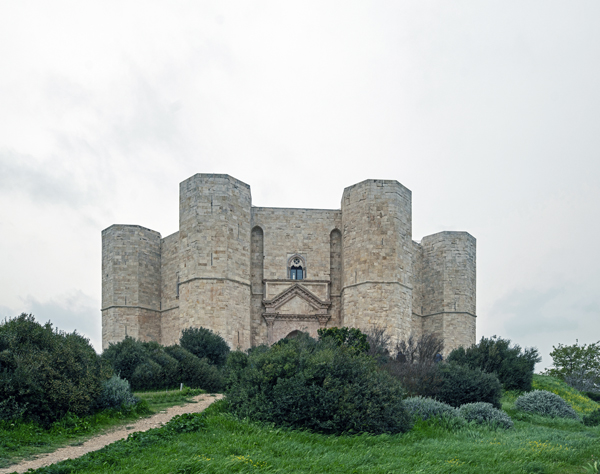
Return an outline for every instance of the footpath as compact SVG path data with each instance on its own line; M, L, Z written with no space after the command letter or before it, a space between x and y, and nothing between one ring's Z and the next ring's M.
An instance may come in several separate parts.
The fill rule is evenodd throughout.
M150 417L142 419L125 427L121 427L89 439L79 446L66 446L58 449L54 452L40 455L34 459L23 461L5 468L0 468L0 474L6 474L15 472L22 473L30 469L36 469L69 459L75 459L128 436L131 432L144 431L162 426L175 416L180 414L201 412L213 402L222 398L222 394L211 395L202 394L193 398L194 402L179 406L173 406Z

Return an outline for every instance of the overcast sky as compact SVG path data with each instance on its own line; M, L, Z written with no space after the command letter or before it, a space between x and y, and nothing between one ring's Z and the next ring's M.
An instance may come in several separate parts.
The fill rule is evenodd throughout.
M326 1L64 2L0 0L0 317L32 312L41 321L88 336L98 351L101 347L101 230L115 223L141 225L168 235L178 230L178 183L196 173L227 173L251 185L255 206L339 208L343 188L368 178L397 180L413 191L413 240L444 230L469 231L477 240L477 337L499 335L523 346L538 346L544 360L538 369L551 365L552 345L600 341L600 9L599 1Z

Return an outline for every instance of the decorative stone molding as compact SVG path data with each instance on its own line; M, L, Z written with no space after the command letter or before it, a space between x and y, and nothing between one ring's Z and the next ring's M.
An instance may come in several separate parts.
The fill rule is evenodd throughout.
M299 284L295 284L281 293L271 300L262 300L265 310L263 317L267 323L268 343L272 344L294 330L308 331L311 335L316 337L316 333L317 329L325 327L330 317L328 310L331 305L331 301L324 301L320 299L306 288ZM284 305L297 297L308 303L314 312L309 314L287 314L280 311Z

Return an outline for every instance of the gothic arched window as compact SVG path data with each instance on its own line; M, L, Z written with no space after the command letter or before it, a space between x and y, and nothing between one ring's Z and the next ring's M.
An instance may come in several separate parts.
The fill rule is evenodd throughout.
M299 257L292 257L289 262L289 278L293 280L302 280L306 277L305 265L303 259Z

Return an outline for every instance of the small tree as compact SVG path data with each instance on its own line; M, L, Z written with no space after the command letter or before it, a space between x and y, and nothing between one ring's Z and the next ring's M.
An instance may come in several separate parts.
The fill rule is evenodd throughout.
M519 345L512 345L510 340L494 336L490 338L482 337L480 343L466 349L461 347L452 351L448 357L448 361L467 366L473 369L479 369L485 372L496 374L506 390L518 390L527 391L531 390L535 364L541 361L537 348L527 348L523 350Z
M221 336L208 329L201 327L199 328L191 327L183 330L180 340L180 346L186 349L199 358L206 358L212 364L220 367L224 365L230 350L229 346Z
M553 367L547 371L548 375L559 377L567 383L577 389L583 391L596 392L600 391L600 341L596 343L579 345L577 340L575 345L567 346L560 344L557 347L553 345L553 350L550 354L553 360Z

